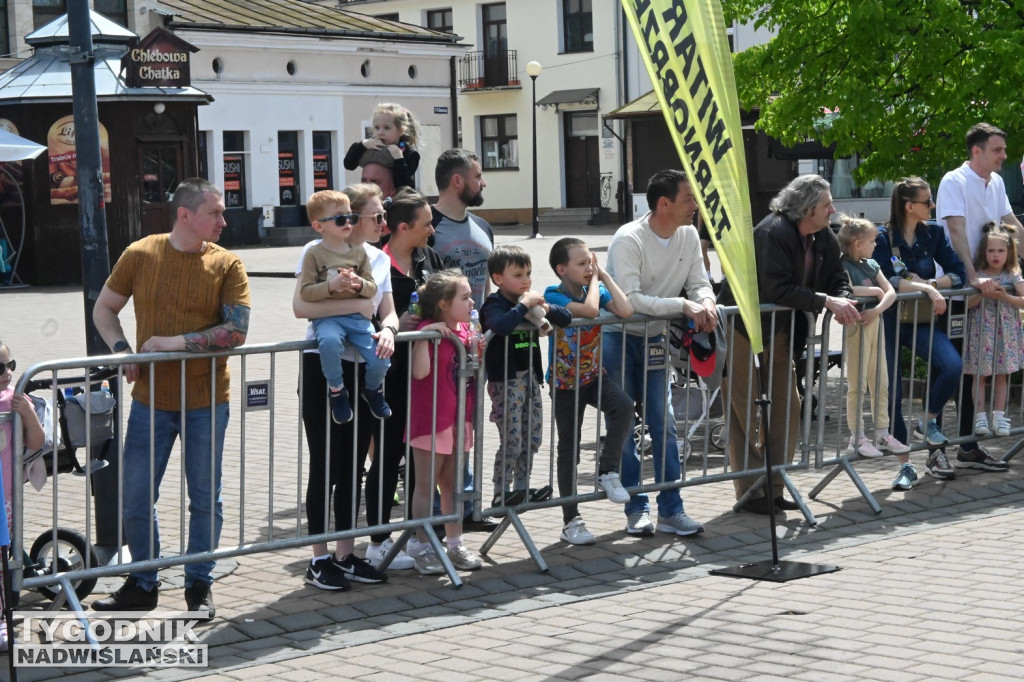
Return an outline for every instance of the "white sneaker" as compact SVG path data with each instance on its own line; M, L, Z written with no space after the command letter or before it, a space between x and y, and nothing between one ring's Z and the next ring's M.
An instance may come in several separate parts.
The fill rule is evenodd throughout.
M995 433L996 436L1009 436L1012 427L1010 419L1003 416L998 417L994 417Z
M412 557L415 563L415 567L418 572L424 575L435 575L445 573L445 569L439 558L431 545L427 544L418 549L413 550Z
M983 412L976 415L974 429L974 434L982 436L990 434L990 429L987 414Z
M574 545L589 545L597 543L596 537L588 531L582 518L578 516L565 525L560 535L560 539Z
M447 554L453 565L458 570L476 570L482 568L482 562L476 555L463 544L457 546L448 548Z
M639 535L645 537L652 537L655 531L655 527L650 518L649 512L645 511L641 511L628 514L627 518L626 533L633 535Z
M387 538L379 545L369 544L366 550L365 559L374 569L380 569L383 560L394 544L392 538ZM394 558L388 566L388 570L410 570L416 567L416 562L402 549Z
M618 504L626 504L630 499L630 495L621 484L618 472L609 472L598 477L598 482L599 486L606 494L609 501Z

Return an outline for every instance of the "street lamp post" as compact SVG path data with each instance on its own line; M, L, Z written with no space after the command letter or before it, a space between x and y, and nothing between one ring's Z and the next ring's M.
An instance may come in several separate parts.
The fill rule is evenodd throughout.
M536 87L536 81L542 70L542 65L536 61L531 61L526 65L526 70L532 82L532 181L533 185L532 200L532 238L539 238L543 236L539 234L538 196L538 161L537 154Z

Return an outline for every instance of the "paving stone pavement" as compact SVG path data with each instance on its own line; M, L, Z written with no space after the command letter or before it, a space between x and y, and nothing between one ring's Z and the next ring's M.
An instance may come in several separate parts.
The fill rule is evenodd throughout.
M890 490L897 463L887 458L855 463L884 511L875 516L843 474L809 504L819 523L811 528L797 512L780 517L776 531L783 560L839 565L838 572L783 584L709 576L708 570L771 558L767 518L732 511L732 484L725 482L685 488L686 511L705 524L707 532L694 538L626 536L621 508L602 500L583 504L582 511L599 544L578 548L558 541L561 517L557 509L539 509L523 514L523 522L550 568L541 574L511 527L501 536L479 572L463 573L464 586L455 590L445 577L423 577L412 571L392 572L386 585L359 585L345 593L324 593L301 583L310 551L301 548L222 561L230 572L215 584L218 618L200 629L201 641L210 645L210 669L20 669L20 680L194 679L305 680L325 674L360 680L771 680L1018 680L1024 677L1024 587L1019 568L1024 552L1018 539L1024 518L1024 466L1014 463L1006 474L962 470L956 481L941 482L926 476L912 492ZM9 320L0 331L22 363L83 354L80 291L43 288L0 293ZM296 339L303 328L290 314L291 280L255 277L252 344ZM292 432L278 451L272 518L249 510L241 533L294 530L299 509L294 487L302 472L283 466L296 447ZM285 248L239 250L250 271L290 271L299 251ZM552 239L525 240L520 231L498 229L498 241L517 241L532 249L538 288ZM806 494L826 472L812 469L792 473L798 489ZM164 587L160 606L180 609L180 588ZM257 466L256 444L277 442L251 433L247 466ZM274 418L280 432L297 413L282 406ZM45 608L42 598L30 593L22 597L26 608ZM999 453L1015 443L1013 438L986 441ZM118 585L119 579L105 579L94 594ZM291 385L277 391L281 404L293 395ZM469 534L470 547L479 548L486 536ZM915 451L913 459L923 475L923 455ZM831 376L829 390L838 395L838 377ZM709 453L708 462L720 465L721 453ZM173 571L165 571L164 582L174 585ZM611 231L593 236L606 244ZM225 507L243 502L226 496ZM1011 416L1021 424L1019 405Z

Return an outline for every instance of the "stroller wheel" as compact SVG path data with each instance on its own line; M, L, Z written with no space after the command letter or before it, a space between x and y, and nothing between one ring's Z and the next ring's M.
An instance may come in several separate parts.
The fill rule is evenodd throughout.
M651 452L653 448L653 441L648 428L644 425L637 423L634 428L634 440L636 443L638 451L646 454Z
M727 441L724 424L717 424L711 429L710 438L711 444L720 451L725 449Z
M55 542L53 533L48 531L39 536L30 550L29 557L33 564L37 564L36 575L44 575L54 572L65 572L86 568L86 557L88 556L89 566L96 566L98 561L92 546L88 544L85 537L76 531L66 528L57 528ZM74 585L76 594L80 600L89 595L95 587L97 579L92 578L79 581ZM52 601L62 590L60 584L39 587L39 592Z
M688 439L684 438L679 438L677 441L678 450L679 452L680 464L685 467L688 459L692 453L692 447Z

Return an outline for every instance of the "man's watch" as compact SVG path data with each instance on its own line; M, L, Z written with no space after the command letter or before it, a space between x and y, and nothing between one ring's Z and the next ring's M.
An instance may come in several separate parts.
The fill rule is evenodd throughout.
M928 284L933 287L937 289L937 279L933 278L928 280Z
M130 350L129 343L125 340L122 339L114 344L112 347L113 352L118 353L122 353L126 351Z

